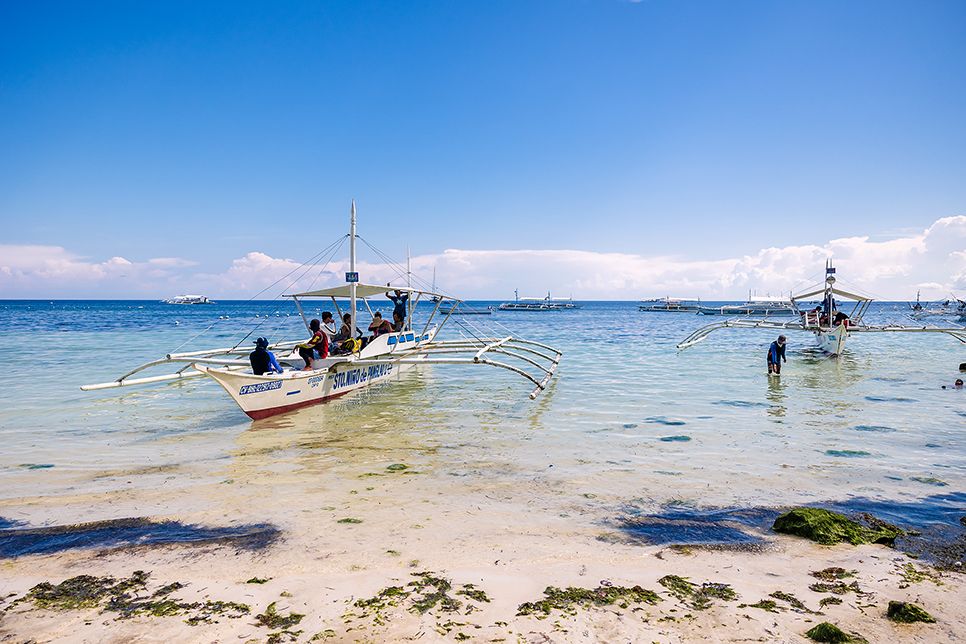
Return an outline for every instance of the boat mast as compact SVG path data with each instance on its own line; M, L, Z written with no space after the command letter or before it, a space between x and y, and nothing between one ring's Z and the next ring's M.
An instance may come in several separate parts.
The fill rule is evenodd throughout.
M357 313L356 310L357 277L355 276L356 268L356 212L353 198L351 206L350 225L350 271L353 275L353 281L349 281L350 291L350 311L351 315L349 337L355 338L356 320Z
M406 330L412 330L412 292L410 291L407 300L407 305ZM407 287L411 289L412 284L411 279L411 262L410 247L407 243Z

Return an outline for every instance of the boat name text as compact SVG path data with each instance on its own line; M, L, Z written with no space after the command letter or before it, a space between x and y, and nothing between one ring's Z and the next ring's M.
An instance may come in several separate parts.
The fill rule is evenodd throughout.
M276 381L247 385L241 387L239 391L239 395L244 395L254 393L260 393L281 388L282 384L282 380L276 380Z
M364 382L385 376L390 374L392 370L392 364L386 364L382 365L374 365L334 374L332 388L334 390Z

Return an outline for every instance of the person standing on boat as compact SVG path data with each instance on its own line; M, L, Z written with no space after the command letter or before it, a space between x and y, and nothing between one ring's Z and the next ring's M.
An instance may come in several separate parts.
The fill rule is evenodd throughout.
M404 322L407 316L406 305L410 295L399 290L395 290L394 295L386 292L386 297L392 301L394 305L393 316L398 312Z
M267 350L270 341L263 337L259 337L255 342L256 348L249 356L254 375L262 375L266 373L282 373L282 369L276 359L273 353Z
M770 346L767 356L768 375L773 374L779 375L781 370L781 361L787 362L785 355L785 351L786 339L784 335L780 335Z
M295 345L306 364L302 371L307 371L312 369L312 362L314 358L314 351L318 351L320 358L324 358L328 357L328 340L326 334L322 331L320 322L317 318L310 321L310 329L313 333L312 338L305 343Z

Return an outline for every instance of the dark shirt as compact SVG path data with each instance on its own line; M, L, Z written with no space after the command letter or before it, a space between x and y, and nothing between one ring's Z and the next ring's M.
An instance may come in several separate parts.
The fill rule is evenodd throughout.
M780 345L776 340L771 345L768 352L767 362L772 363L778 363L782 360L785 360L785 345Z
M262 375L266 373L271 373L273 370L281 373L281 369L274 355L263 347L258 347L249 355L254 375Z
M407 314L406 309L406 304L408 301L409 297L408 293L404 293L399 296L391 295L387 293L387 297L393 302L394 306L393 314L398 313L405 319Z

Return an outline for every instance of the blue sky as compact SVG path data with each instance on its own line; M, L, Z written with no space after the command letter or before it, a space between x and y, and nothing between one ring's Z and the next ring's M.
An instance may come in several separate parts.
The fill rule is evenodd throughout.
M183 291L247 298L287 267L307 259L345 232L350 199L358 204L361 236L399 260L409 244L423 273L436 265L440 285L467 298L507 298L516 287L537 295L549 289L587 299L630 299L659 295L740 297L749 290L781 292L816 272L830 254L873 294L900 299L921 288L937 298L966 284L966 196L966 2L728 2L560 0L554 2L272 3L0 3L0 297L166 297ZM369 282L384 276L374 265Z

